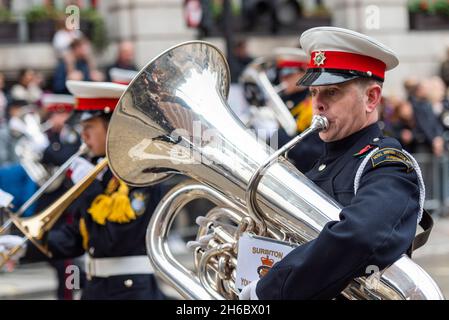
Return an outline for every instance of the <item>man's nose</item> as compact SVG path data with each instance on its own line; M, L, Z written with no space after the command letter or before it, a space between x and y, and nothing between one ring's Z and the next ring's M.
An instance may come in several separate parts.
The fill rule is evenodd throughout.
M81 137L84 142L86 142L88 138L88 134L83 130L82 132L81 130Z
M320 99L316 97L313 102L313 107L315 111L316 114L320 114L324 112L326 109L325 105Z

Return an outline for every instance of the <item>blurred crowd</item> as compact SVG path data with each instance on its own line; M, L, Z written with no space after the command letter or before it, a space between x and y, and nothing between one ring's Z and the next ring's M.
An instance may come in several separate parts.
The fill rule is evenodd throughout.
M48 113L42 106L42 98L46 93L65 94L69 93L66 87L66 80L97 81L111 81L111 70L137 70L134 61L134 48L132 43L128 41L121 42L118 46L117 60L112 64L100 69L97 64L91 43L79 30L68 30L63 24L55 34L52 42L57 61L57 65L49 77L45 77L42 73L30 68L24 68L18 71L16 80L6 88L5 77L0 71L0 165L17 162L17 158L13 150L17 133L13 131L8 123L13 117L21 117L24 113L37 113L48 128L58 125L58 117Z
M43 121L50 120L49 126L53 126L52 121L41 107L41 100L44 93L49 92L67 95L66 80L105 81L111 81L111 69L116 68L127 70L137 70L134 60L134 51L133 44L127 40L119 43L116 61L112 64L100 69L97 64L90 42L79 30L71 30L61 27L56 33L53 40L53 46L58 62L52 75L47 79L39 72L29 68L25 68L19 71L15 82L6 89L4 75L0 73L0 165L17 161L12 150L14 146L14 134L7 124L10 119L26 111L33 110L39 113ZM449 136L449 102L448 95L449 73L449 59L442 63L440 75L427 78L410 77L404 81L405 99L401 94L385 96L380 107L381 125L385 134L397 138L410 153L430 153L439 158L448 150ZM252 57L248 54L245 41L239 41L235 47L234 56L230 60L232 80L236 81L246 66L252 61ZM230 106L237 111L247 106Z
M441 157L447 149L447 144L449 141L449 104L447 92L447 87L441 77L434 76L429 78L419 79L415 77L410 77L404 81L404 87L406 94L406 98L399 98L394 96L384 97L382 102L380 111L382 128L385 134L397 138L406 150L412 153L433 153L436 157Z

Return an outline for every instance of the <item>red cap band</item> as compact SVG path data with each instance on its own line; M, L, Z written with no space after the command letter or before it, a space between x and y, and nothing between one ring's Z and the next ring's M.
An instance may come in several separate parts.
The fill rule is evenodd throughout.
M112 82L117 84L128 85L129 85L129 84L131 80L130 81L120 80L113 80Z
M76 98L76 101L75 110L80 111L102 111L106 109L107 107L112 112L115 108L119 100L119 98Z
M70 103L53 103L49 104L46 104L45 106L45 110L48 112L69 112L73 110L74 109L74 105Z
M279 68L302 68L306 69L308 65L308 63L307 62L303 62L290 60L280 60L277 65L278 65Z
M308 67L312 69L323 68L330 69L351 70L363 72L370 72L383 80L386 67L385 63L380 60L367 56L354 53L334 51L313 51L311 54L311 58Z

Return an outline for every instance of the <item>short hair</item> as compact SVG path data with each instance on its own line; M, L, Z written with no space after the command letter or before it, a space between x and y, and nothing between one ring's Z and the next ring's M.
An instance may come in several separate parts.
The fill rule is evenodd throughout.
M376 79L360 77L361 78L358 78L354 79L354 83L355 83L361 87L361 88L365 88L370 85L375 83L376 84L383 88L383 82Z
M103 121L106 128L107 128L111 119L112 115L112 113L102 113L100 116L100 117Z

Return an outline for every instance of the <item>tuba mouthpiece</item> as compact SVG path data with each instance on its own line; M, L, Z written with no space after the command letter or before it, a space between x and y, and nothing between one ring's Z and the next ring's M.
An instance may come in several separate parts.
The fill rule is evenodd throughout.
M312 121L310 127L320 131L325 130L329 127L329 123L326 117L318 115L314 115L312 119Z

